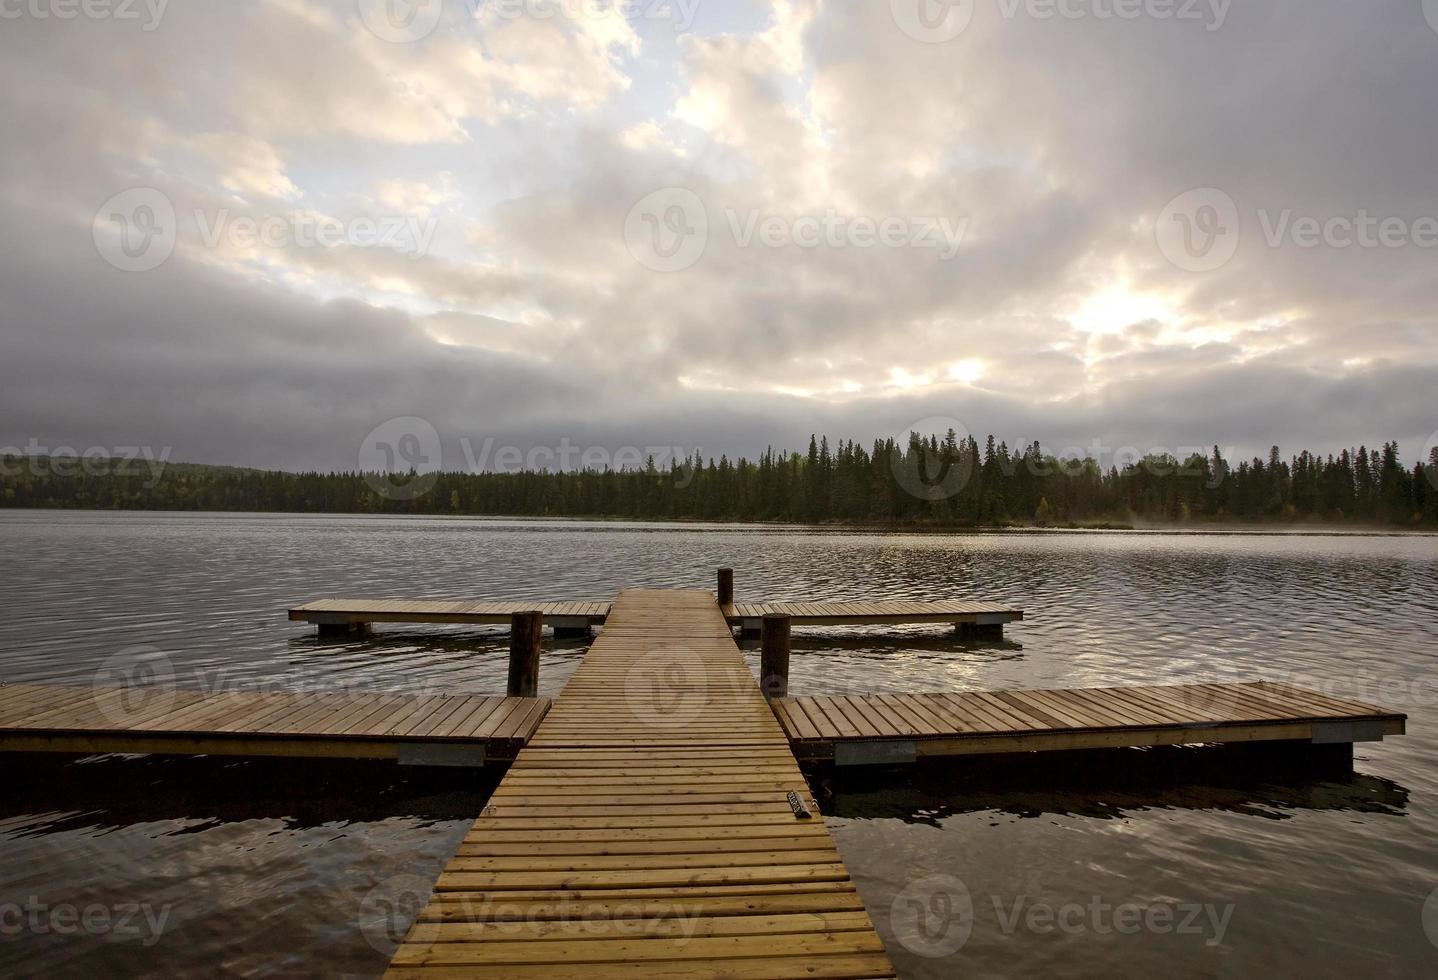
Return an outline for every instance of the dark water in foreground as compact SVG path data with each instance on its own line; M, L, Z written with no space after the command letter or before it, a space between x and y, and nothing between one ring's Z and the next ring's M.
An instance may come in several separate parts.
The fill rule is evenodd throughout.
M911 770L901 776L816 781L844 856L903 976L1433 976L1438 966L1438 684L1438 538L1133 535L906 536L742 528L337 518L0 512L0 680L87 684L138 663L167 664L181 686L502 692L506 642L498 631L384 626L372 640L324 645L282 616L287 604L327 595L607 598L624 585L711 587L715 566L734 565L741 598L975 596L1015 602L1029 613L1004 644L964 644L931 628L886 637L860 630L807 631L796 638L792 686L796 693L978 689L1275 678L1390 704L1411 714L1409 736L1358 748L1357 776L1344 782L1264 783L1195 750L1064 758L1031 771ZM0 976L377 976L393 944L388 899L416 882L427 888L483 804L493 776L404 770L385 765L140 758L78 761L0 757ZM544 663L544 692L557 691L584 648L551 644ZM923 931L914 908L967 911L970 930Z

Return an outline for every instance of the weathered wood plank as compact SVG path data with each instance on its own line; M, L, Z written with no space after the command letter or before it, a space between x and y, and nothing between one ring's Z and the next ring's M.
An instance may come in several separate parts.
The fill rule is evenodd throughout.
M893 971L796 763L783 730L753 680L714 598L709 593L633 591L620 595L600 635L462 843L392 963L391 976L483 975L513 977L618 976L893 977ZM854 705L834 703L834 718L853 720L854 733L877 731ZM788 802L795 793L814 816L799 820ZM684 910L683 925L655 909Z
M839 698L799 697L775 700L775 716L792 742L803 745L806 758L832 758L834 745L893 740L916 740L919 755L971 754L1215 742L1310 739L1314 724L1372 722L1385 734L1403 734L1407 716L1389 709L1287 686L1255 683L890 695Z
M424 742L484 748L488 758L508 759L533 735L549 706L548 698L516 699L471 695L330 694L235 691L211 693L183 690L90 688L0 685L0 751L137 752L335 758L396 758L402 745ZM503 713L502 725L486 726L489 715ZM138 708L127 707L138 697Z

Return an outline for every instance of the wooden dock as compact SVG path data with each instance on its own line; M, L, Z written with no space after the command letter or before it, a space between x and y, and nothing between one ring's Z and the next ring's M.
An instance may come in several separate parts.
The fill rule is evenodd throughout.
M764 615L779 614L789 616L793 626L846 626L922 624L950 624L961 628L970 626L974 635L1001 636L1004 625L1023 620L1023 611L1000 603L960 600L887 600L883 601L763 602L742 602L727 604L723 608L726 619L750 633L758 633Z
M446 980L451 977L543 978L891 978L895 974L779 726L746 666L714 597L706 592L626 591L615 603L605 628L440 878L434 895L393 959L389 976L398 980ZM795 815L790 793L806 816Z
M376 623L480 625L508 625L516 612L540 611L546 624L558 630L586 631L605 622L611 605L609 601L587 600L538 602L508 601L365 599L336 598L315 601L288 610L288 620L306 622L321 627L361 627Z
M483 625L508 625L513 614L526 611L541 611L545 624L561 632L586 632L605 624L612 604L607 601L563 601L547 602L336 598L311 602L288 610L288 618L326 628L355 628L377 623ZM1023 611L1001 603L961 600L890 600L882 601L850 601L745 602L724 604L721 611L730 624L753 634L759 630L764 615L778 613L790 616L793 626L891 626L907 624L951 624L978 635L1000 636L1005 625L1023 620Z
M115 689L11 684L0 686L0 752L131 753L393 759L403 764L469 766L513 759L535 731L551 705L548 699L468 696L293 692L281 693L228 692L213 694L170 688Z
M850 697L796 697L777 700L773 706L798 758L844 765L904 763L924 757L1207 743L1280 741L1342 746L1406 733L1406 716L1383 708L1281 684L1256 682L1250 683L1065 690L1027 690Z

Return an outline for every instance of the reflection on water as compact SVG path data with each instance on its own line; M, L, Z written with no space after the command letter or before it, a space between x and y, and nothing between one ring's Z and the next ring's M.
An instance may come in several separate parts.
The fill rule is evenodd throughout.
M1241 745L1150 748L980 757L964 760L934 760L904 768L846 769L826 768L811 774L811 783L826 815L849 819L894 819L937 826L948 817L985 811L1029 818L1051 815L1117 819L1156 808L1220 811L1287 820L1295 809L1344 810L1367 814L1404 816L1409 798L1407 790L1391 780L1360 773L1328 774L1313 771L1311 762L1277 746Z
M1431 538L1079 534L893 535L772 528L304 517L0 512L1 680L82 684L134 646L159 650L182 686L496 693L504 688L507 639L501 630L381 625L373 637L332 643L283 618L287 606L323 596L606 598L625 585L711 587L714 567L736 567L739 598L979 597L1018 604L1028 615L1001 643L962 642L941 628L797 630L791 672L795 694L1083 686L1270 677L1387 703L1411 714L1409 737L1359 747L1355 778L1280 783L1194 749L1054 756L1052 760L965 761L892 773L818 773L814 785L871 913L905 976L1150 975L1426 975L1438 966L1438 951L1423 928L1424 901L1438 885L1434 644L1438 636L1438 542ZM0 759L0 909L36 904L169 909L161 936L25 930L0 936L0 975L378 975L395 930L372 928L377 909L398 906L395 894L433 880L484 801L495 774L427 773L386 765L129 758L84 761L32 757ZM895 927L894 905L931 879L961 880L973 908L965 943L944 953ZM1116 930L1095 911L1048 930L1040 911L1075 907L1231 908L1222 937L1170 929ZM583 644L548 644L540 690L555 693L583 654Z

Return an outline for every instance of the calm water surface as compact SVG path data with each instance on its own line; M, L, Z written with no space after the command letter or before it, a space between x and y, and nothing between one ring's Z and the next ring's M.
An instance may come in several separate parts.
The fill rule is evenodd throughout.
M711 587L715 566L736 567L740 598L979 597L1018 603L1029 615L1001 644L962 643L940 630L814 630L795 635L794 693L923 691L1274 678L1386 703L1410 713L1409 736L1358 748L1357 775L1341 782L1263 783L1197 749L1084 756L1017 773L948 766L857 778L815 777L831 829L903 976L1431 976L1438 970L1438 810L1438 539L1417 537L1088 534L920 536L730 527L301 517L0 512L0 680L88 684L99 676L198 687L503 692L506 638L496 630L388 626L366 641L324 644L282 615L288 604L331 595L503 598L608 598L625 585ZM394 944L389 902L409 888L429 886L483 804L495 776L403 770L388 765L257 762L209 759L5 757L0 763L0 976L378 976ZM548 645L541 688L555 693L583 654L582 645ZM956 904L972 909L970 934L917 929Z

